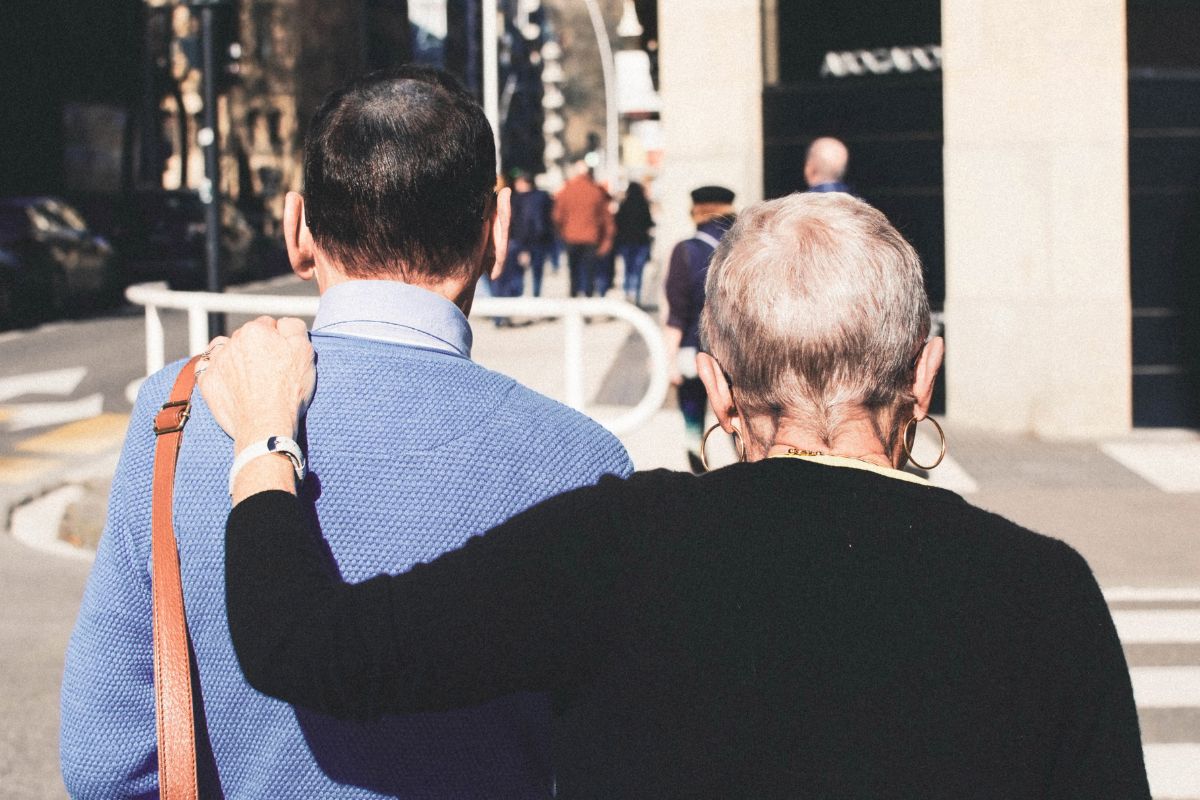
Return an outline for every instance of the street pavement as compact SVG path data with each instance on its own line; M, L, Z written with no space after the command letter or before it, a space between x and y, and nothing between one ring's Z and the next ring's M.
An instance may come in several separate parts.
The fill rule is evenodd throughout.
M1079 443L1046 441L958 428L945 422L950 456L928 477L979 505L1072 544L1087 557L1108 597L1130 663L1154 797L1200 799L1200 436L1197 432L1140 430L1111 441ZM58 485L101 486L111 471L129 413L128 389L144 370L144 338L141 316L128 314L0 336L0 523L7 525L10 508L17 505L21 541L0 537L0 798L63 797L57 774L57 691L62 655L87 572L86 551L56 539L63 510L96 488L45 494ZM588 325L584 356L589 412L603 421L636 402L647 384L644 344L621 322L595 319ZM561 323L519 320L514 328L495 328L487 319L475 319L475 359L553 396L563 395ZM622 438L639 468L685 468L681 421L670 400L640 429ZM183 315L167 316L168 357L183 356L185 343ZM311 291L292 280L248 290L295 294ZM729 444L716 435L715 459L731 459ZM562 273L546 282L551 295L566 291ZM918 441L918 458L934 448L925 430Z

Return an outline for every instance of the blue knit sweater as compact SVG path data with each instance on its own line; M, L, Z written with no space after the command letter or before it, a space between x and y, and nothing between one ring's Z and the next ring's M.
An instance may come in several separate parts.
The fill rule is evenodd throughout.
M626 475L633 469L619 441L587 418L502 376L455 355L360 339L313 335L318 355L318 389L303 431L311 471L304 485L337 570L352 583L383 571L398 573L454 547L539 500L612 473ZM233 448L196 393L178 465L174 512L190 637L196 654L206 731L200 745L202 796L233 798L349 798L392 796L419 798L527 798L548 796L553 779L549 758L547 701L539 695L518 695L459 712L402 716L364 725L341 722L269 699L245 684L229 640L224 599L224 522L230 507L226 481ZM146 380L138 398L112 489L108 518L68 652L62 692L61 758L64 781L77 798L157 797L149 564L151 479L154 441L150 422L180 368L177 363Z

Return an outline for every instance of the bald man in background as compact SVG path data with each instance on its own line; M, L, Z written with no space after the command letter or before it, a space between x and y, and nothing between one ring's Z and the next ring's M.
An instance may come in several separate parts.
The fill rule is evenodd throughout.
M821 137L814 140L808 148L804 170L804 178L811 192L837 192L852 193L849 187L842 180L845 174L848 162L848 150L840 140L830 137Z

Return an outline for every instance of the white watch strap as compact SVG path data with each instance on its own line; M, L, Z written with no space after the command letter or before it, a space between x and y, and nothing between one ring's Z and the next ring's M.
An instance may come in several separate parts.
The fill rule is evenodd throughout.
M231 466L229 474L229 494L233 494L234 481L238 473L251 461L259 457L272 454L278 454L285 455L292 463L298 482L303 482L306 472L306 464L299 444L289 437L283 436L273 436L251 444L238 453Z

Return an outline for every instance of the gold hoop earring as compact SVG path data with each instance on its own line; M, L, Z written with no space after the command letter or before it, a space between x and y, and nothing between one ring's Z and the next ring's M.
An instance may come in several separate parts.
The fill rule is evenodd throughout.
M940 439L940 451L936 460L930 466L923 465L916 461L912 454L911 448L915 442L915 426L920 420L914 416L905 424L902 434L902 444L905 454L912 465L922 470L929 471L937 467L945 457L947 450L946 437L940 425L933 417L924 418L934 425Z
M716 423L706 430L701 441L700 454L701 462L705 472L709 471L706 453L706 445L710 435L716 430L721 427L720 423ZM744 462L746 459L746 452L744 443L737 429L735 427L731 432L738 457L738 462Z

